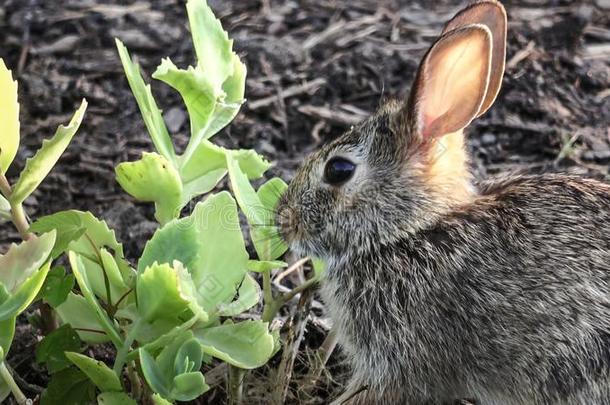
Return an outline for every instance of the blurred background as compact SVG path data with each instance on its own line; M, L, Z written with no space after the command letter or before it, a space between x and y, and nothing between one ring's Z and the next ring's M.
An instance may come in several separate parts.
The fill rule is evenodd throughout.
M13 179L44 137L50 137L59 123L66 123L84 96L90 101L84 123L68 151L39 190L26 203L27 212L34 217L68 208L89 210L108 221L125 244L127 257L136 257L156 226L150 204L137 204L116 184L113 167L121 161L134 160L152 147L125 77L113 41L120 37L141 66L147 81L163 56L168 56L182 68L194 61L183 0L102 1L98 0L0 0L0 55L18 78L21 107L22 145L8 177ZM214 141L230 147L254 148L276 164L268 174L289 180L304 156L370 114L386 99L405 96L420 59L447 20L468 1L452 0L427 1L317 0L209 0L248 68L246 95L248 101L232 125L217 136ZM468 130L473 170L480 177L506 171L566 170L606 179L610 165L610 0L505 0L509 18L507 64L503 87L494 107ZM160 82L152 82L154 92L176 144L184 146L189 123L178 94ZM0 225L0 247L18 237L11 227Z

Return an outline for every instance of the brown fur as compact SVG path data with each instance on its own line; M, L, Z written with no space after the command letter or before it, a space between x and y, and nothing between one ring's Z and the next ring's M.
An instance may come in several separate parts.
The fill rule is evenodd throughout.
M352 382L342 399L350 398L350 404L442 404L461 398L474 398L482 405L610 404L610 186L597 181L564 175L510 175L477 183L471 180L461 132L430 140L422 136L418 111L422 74L418 75L408 103L389 103L376 114L308 158L279 202L278 218L282 235L298 253L322 257L328 266L321 292L353 371ZM325 163L336 155L357 164L351 180L339 185L326 184L323 175ZM477 7L499 7L495 1L482 1ZM460 14L461 19L468 22L469 14ZM490 16L482 8L476 14ZM367 390L351 397L364 386Z

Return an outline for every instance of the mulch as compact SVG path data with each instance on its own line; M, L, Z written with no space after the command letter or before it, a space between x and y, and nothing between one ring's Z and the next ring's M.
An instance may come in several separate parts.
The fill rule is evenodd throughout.
M134 201L117 186L113 169L119 162L138 159L142 151L153 149L124 76L114 45L114 36L123 40L148 77L165 55L183 68L194 61L183 1L171 0L100 1L88 0L45 1L41 0L3 0L0 6L0 55L17 74L21 106L22 144L8 178L15 179L26 158L32 155L43 138L51 136L58 124L67 122L83 96L89 100L89 107L81 130L55 169L25 206L31 218L70 208L88 210L109 222L125 245L128 257L134 260L156 228L151 207ZM463 1L285 0L209 1L235 42L235 47L248 67L247 95L248 101L232 125L214 138L218 143L231 148L254 148L275 163L268 174L289 180L304 156L376 110L384 100L404 96L422 55ZM507 171L569 171L604 179L608 176L610 165L610 0L506 0L509 17L507 68L502 89L494 107L468 130L473 170L479 177ZM164 84L151 83L178 150L186 144L189 125L178 94ZM32 346L38 337L32 328L23 322L11 362L29 382L44 384L39 367L33 364ZM295 366L295 380L304 372L307 354L323 340L327 325L322 304L314 298L309 322ZM339 361L331 359L329 373L325 373L323 386L308 399L296 399L296 382L290 386L287 403L323 403L330 392L339 390L347 372ZM247 391L265 403L263 382L270 374L265 368L251 376ZM8 225L0 225L0 248L18 239L17 233ZM219 404L223 401L222 389L212 395Z

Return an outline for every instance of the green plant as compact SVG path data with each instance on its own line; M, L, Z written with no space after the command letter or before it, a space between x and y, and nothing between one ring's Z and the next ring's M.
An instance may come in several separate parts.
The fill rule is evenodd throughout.
M28 164L12 192L7 188L4 216L10 215L25 239L24 249L35 249L28 244L40 243L43 258L28 266L19 264L16 271L21 275L36 271L37 289L24 282L30 293L18 309L31 302L48 272L48 277L40 295L43 301L55 309L63 326L47 335L37 349L37 361L45 363L52 378L40 401L43 405L71 399L78 404L97 399L99 404L124 404L145 401L161 404L191 400L209 390L200 368L215 359L229 364L230 396L234 404L241 401L241 382L246 370L264 365L279 349L279 331L269 328L280 307L299 292L317 282L317 276L287 294L274 294L271 285L271 270L287 266L279 259L288 248L277 235L273 217L274 207L287 184L275 177L255 189L250 181L261 178L271 164L253 150L230 150L212 143L210 139L233 120L244 101L246 68L232 49L232 42L204 0L188 0L187 9L198 64L182 70L165 58L152 76L179 91L190 117L191 137L182 155L177 153L151 91L122 42L116 41L120 59L156 151L144 153L139 161L122 163L116 167L116 181L137 200L153 203L160 227L147 243L134 268L125 257L123 248L105 222L84 211L64 211L38 219L29 228L20 204L51 168L51 159L37 158L43 154L57 160L82 118L84 103L69 127L62 129ZM82 354L87 346L109 343L117 350L113 367ZM241 213L245 216L257 259L249 258L239 218ZM259 320L244 320L240 315L262 302L263 312ZM72 273L57 265L50 270L52 261L66 254ZM231 192L212 193L220 181L228 175ZM18 291L0 289L0 303L20 295ZM191 200L205 196L188 215L180 217ZM14 156L15 142L1 146ZM253 274L261 273L262 289ZM13 325L16 312L9 317Z
M5 360L14 336L16 319L37 297L49 272L51 264L51 253L56 242L56 232L52 230L35 235L30 232L29 225L22 203L38 186L54 166L80 126L87 104L84 99L68 126L59 126L53 138L44 141L41 147L32 158L28 159L16 183L12 187L5 174L15 158L20 139L19 106L17 95L17 85L2 59L0 60L0 221L12 221L16 227L24 241L20 244L12 244L4 255L0 255L0 401L4 400L11 392L19 403L25 403L26 398L15 382Z

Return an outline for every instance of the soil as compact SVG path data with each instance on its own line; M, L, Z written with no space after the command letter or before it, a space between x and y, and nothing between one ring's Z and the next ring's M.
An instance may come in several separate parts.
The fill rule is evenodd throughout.
M121 161L135 160L152 146L126 81L114 45L114 36L122 39L141 66L148 80L163 56L168 56L180 67L194 61L183 1L173 0L0 0L0 56L16 73L19 85L22 143L8 178L14 180L24 163L60 123L66 123L84 96L90 104L81 130L53 172L25 205L31 218L70 208L88 210L109 222L124 243L128 257L135 260L156 227L151 206L136 203L115 183L113 167ZM209 1L235 42L235 47L248 67L247 102L233 124L214 139L227 147L254 148L275 163L268 176L280 176L288 182L305 155L376 110L385 99L402 97L408 89L421 56L446 22L465 1L281 0ZM507 67L502 90L493 108L468 129L473 170L479 177L506 171L568 171L606 179L610 160L610 2L606 0L585 1L551 0L506 0L509 22ZM33 360L33 347L41 335L23 319L9 361L29 383L45 386L45 370ZM165 85L153 82L152 87L179 150L185 145L189 126L179 95ZM336 353L317 390L307 399L296 395L297 382L292 383L286 403L323 403L340 391L347 372ZM320 344L328 328L322 304L315 300L295 370L295 382L302 376L308 354ZM246 389L250 403L267 403L270 371L279 363L279 356L270 367L251 374ZM7 224L0 226L0 249L18 239L18 234ZM217 388L208 399L213 403L224 403L223 388ZM34 397L35 386L27 393Z

